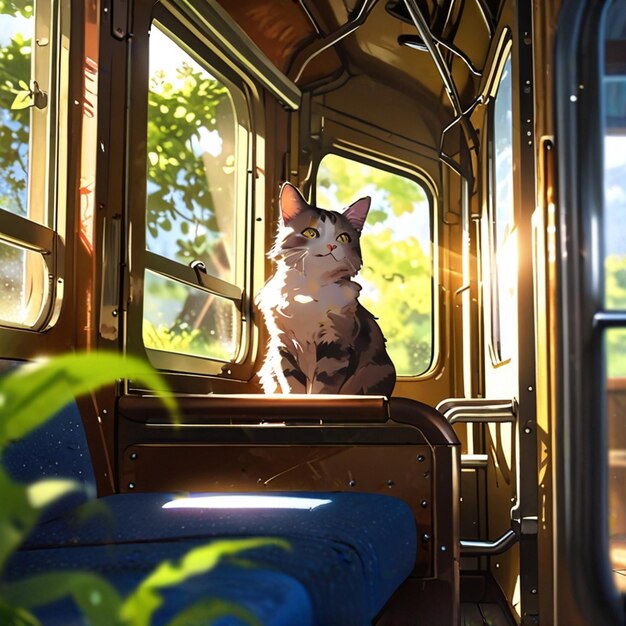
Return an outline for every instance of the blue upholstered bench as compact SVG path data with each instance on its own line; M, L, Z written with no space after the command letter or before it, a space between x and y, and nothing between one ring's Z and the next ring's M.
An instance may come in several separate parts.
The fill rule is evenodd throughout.
M165 624L179 610L201 598L214 597L236 603L250 610L265 626L348 625L368 625L413 568L416 551L416 532L413 514L406 503L388 496L359 493L300 493L255 495L266 500L278 494L297 502L302 498L320 499L324 503L302 509L280 508L258 508L258 504L241 508L209 508L214 502L197 499L207 494L194 494L186 504L173 494L132 493L103 497L107 513L80 523L75 513L78 506L95 495L95 482L81 419L73 404L24 440L9 446L2 463L16 479L30 482L44 476L72 477L82 482L85 490L53 504L21 550L10 561L6 575L11 580L46 571L62 569L84 569L101 573L123 593L128 593L163 559L176 559L195 546L222 538L277 537L289 541L290 551L273 546L254 549L241 555L255 566L243 568L224 561L207 574L193 578L165 594L165 602L155 617L155 624ZM79 614L69 599L44 608L37 613L45 626L82 624ZM240 624L234 617L219 621L220 626Z

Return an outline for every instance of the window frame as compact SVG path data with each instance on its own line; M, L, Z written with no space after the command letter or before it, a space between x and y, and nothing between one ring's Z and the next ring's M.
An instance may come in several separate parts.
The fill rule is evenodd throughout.
M616 315L604 310L604 258L601 232L604 190L602 93L603 59L599 35L602 31L603 13L611 0L581 3L576 0L566 0L560 14L555 51L555 136L558 158L557 270L559 278L558 302L560 322L557 350L559 362L555 383L557 406L555 420L555 487L557 519L554 533L558 558L555 597L559 598L559 588L568 589L568 597L577 599L575 603L556 607L559 621L579 620L581 615L591 624L624 624L624 596L618 593L613 582L608 543L608 458L603 335L609 327L626 325L626 314Z
M181 375L189 381L189 375L216 376L238 382L249 381L256 344L251 319L251 286L253 250L250 245L252 238L251 216L254 212L255 182L252 175L257 161L256 133L260 123L260 95L255 83L220 48L207 23L182 14L173 3L164 3L137 11L134 18L138 28L149 30L156 21L160 29L218 79L235 88L235 118L237 123L244 121L248 132L245 154L239 155L246 161L237 185L236 216L236 265L233 284L149 251L146 246L147 164L146 136L148 115L149 37L141 38L131 52L131 100L142 103L131 111L131 131L128 137L127 154L133 154L133 164L128 183L130 232L126 242L128 258L128 273L125 278L128 307L126 314L127 328L125 339L127 348L131 353L148 359L155 368ZM146 270L232 302L238 310L239 322L236 336L237 346L233 362L178 352L168 352L146 347L143 340L143 285ZM139 152L132 146L143 145Z
M30 81L37 81L38 86L48 96L44 110L30 106L27 193L28 214L32 216L31 207L38 205L36 218L22 216L0 207L0 241L25 251L30 251L41 255L46 272L37 285L42 291L42 302L37 316L32 325L24 325L6 320L0 321L0 341L6 336L17 351L14 356L25 356L29 344L44 331L50 331L57 323L60 317L66 278L65 274L67 210L67 180L69 169L65 164L69 156L67 136L69 119L70 63L70 22L76 18L69 2L62 0L45 0L33 3L35 8ZM48 46L34 45L37 39L48 39ZM26 334L15 344L15 332ZM71 46L80 49L80 41Z
M429 203L429 211L431 254L430 260L431 272L430 282L431 286L431 356L429 366L424 372L413 375L397 375L397 380L407 382L424 380L433 377L439 370L441 361L440 330L441 325L439 295L439 263L437 239L438 209L436 186L428 174L406 163L388 157L383 159L378 155L371 154L364 148L345 147L339 142L317 155L311 187L312 202L315 204L317 200L317 179L321 162L327 156L331 154L400 176L418 184L424 192Z

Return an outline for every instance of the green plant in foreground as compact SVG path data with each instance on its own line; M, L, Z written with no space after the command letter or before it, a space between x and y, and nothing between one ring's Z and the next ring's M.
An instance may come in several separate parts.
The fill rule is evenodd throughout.
M208 572L221 560L245 550L271 545L288 548L286 541L270 538L257 538L217 541L191 549L178 560L162 562L132 591L125 598L105 579L93 572L79 571L58 571L35 575L19 581L6 583L3 576L8 559L19 547L36 524L43 509L57 498L80 487L77 482L67 479L46 479L27 485L12 480L0 464L0 621L3 626L37 626L41 624L30 610L66 597L72 598L90 626L149 626L154 614L163 602L160 591L180 584L191 577ZM166 391L167 387L159 374L143 361L110 353L80 353L66 355L46 361L23 366L0 379L0 460L8 444L27 435L45 422L77 396L88 393L113 382L112 378L130 378L154 389ZM260 622L243 607L217 599L205 599L188 607L169 622L168 626L204 626L225 615L231 615L253 626ZM161 395L162 400L171 414L175 416L175 404L171 396Z

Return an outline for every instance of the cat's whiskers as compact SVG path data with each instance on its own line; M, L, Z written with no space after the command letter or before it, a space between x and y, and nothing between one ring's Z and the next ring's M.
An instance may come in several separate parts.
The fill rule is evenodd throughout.
M287 266L294 268L304 274L304 259L309 255L309 250L300 248L296 248L286 252L281 258Z

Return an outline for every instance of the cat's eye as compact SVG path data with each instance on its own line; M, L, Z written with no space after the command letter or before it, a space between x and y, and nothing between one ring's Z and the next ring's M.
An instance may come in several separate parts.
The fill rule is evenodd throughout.
M349 243L351 242L351 238L349 234L344 232L344 233L339 234L336 238L337 241L341 243Z
M317 238L320 236L319 232L317 229L310 227L304 229L301 233L303 236L310 239Z

